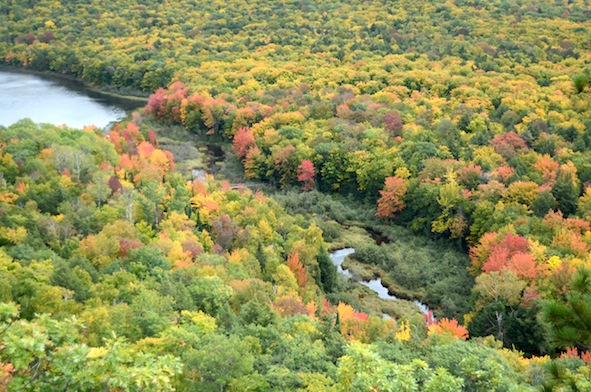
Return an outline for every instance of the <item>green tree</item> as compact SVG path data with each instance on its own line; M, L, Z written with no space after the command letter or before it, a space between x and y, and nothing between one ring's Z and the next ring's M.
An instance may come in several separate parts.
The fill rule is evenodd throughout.
M320 270L320 280L323 288L325 292L330 293L334 291L336 287L337 279L337 268L332 262L328 253L324 246L321 246L318 253L317 258L318 265Z

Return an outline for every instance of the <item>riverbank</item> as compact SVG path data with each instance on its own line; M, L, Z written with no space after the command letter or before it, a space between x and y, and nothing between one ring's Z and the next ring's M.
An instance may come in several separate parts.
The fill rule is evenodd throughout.
M427 315L431 312L428 306L415 299L409 298L401 298L391 293L390 289L382 281L380 277L374 278L359 277L355 272L350 271L348 266L349 256L355 253L355 248L346 248L335 251L329 255L333 263L337 268L337 272L346 280L356 282L370 289L374 294L371 298L375 303L375 293L380 300L387 301L391 304L392 301L396 301L395 305L400 305L403 307L396 306L391 308L390 312L383 312L382 317L386 316L397 318L407 311L411 301L423 315ZM408 315L403 315L409 319Z
M409 229L379 220L375 216L375 207L351 196L326 194L318 191L303 192L298 189L278 190L269 186L262 186L265 193L281 204L289 214L303 216L310 224L314 222L323 232L323 236L331 252L346 248L354 248L359 251L345 261L345 266L356 280L367 282L378 279L388 293L409 303L409 307L401 311L398 304L386 303L367 287L354 281L345 282L331 298L336 304L340 301L357 305L360 310L375 314L387 313L395 317L407 316L417 310L412 301L419 301L433 309L438 317L452 317L461 319L468 310L468 303L473 282L466 269L469 260L465 252L447 241L419 237ZM238 183L245 181L240 163L232 152L230 143L209 143L179 125L155 123L146 117L143 124L154 129L162 147L174 153L177 167L187 175L195 170L218 174L216 178ZM223 159L212 159L211 144L225 152Z

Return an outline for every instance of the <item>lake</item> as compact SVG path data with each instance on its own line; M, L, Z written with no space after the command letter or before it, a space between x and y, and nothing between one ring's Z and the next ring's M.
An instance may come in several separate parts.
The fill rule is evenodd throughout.
M82 83L53 76L37 75L1 70L0 75L0 125L8 126L24 118L29 118L38 123L64 124L74 128L82 128L86 125L94 125L100 128L104 128L114 121L118 121L125 117L127 111L144 106L144 102L127 100L103 95L85 87Z

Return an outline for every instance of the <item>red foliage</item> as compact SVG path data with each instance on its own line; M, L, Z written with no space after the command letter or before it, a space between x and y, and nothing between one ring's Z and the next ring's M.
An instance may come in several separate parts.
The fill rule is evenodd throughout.
M183 252L187 252L190 253L192 259L194 259L204 252L203 247L197 242L193 240L187 239L189 240L186 240L181 243Z
M324 299L322 303L322 314L327 315L331 313L332 313L330 302L326 299Z
M255 138L249 128L239 128L234 136L232 147L232 149L236 155L240 158L245 158L249 149L255 146Z
M384 124L384 128L390 135L394 137L398 136L400 132L403 128L403 122L400 115L399 111L394 110L385 114L382 118Z
M299 254L297 251L293 253L288 257L287 265L294 275L297 281L300 288L305 288L307 283L308 277L306 270L299 260Z
M304 191L308 191L313 189L315 181L315 171L314 166L312 162L308 160L302 160L301 164L298 166L297 173L297 177L298 181L303 182L301 189Z
M531 254L527 253L517 253L510 259L507 265L507 268L513 271L518 275L523 276L529 278L535 278L538 274L535 262Z
M570 347L572 348L567 348L565 352L561 354L561 358L575 358L579 357L579 353L577 348L575 347Z
M514 131L511 131L501 135L497 135L490 143L494 150L506 159L510 159L521 151L527 149L525 141L518 136Z
M159 144L157 138L153 129L150 129L148 134L148 138L151 144L152 144L158 148L159 146Z
M529 245L526 238L508 233L500 239L498 233L486 233L481 239L479 245L470 249L470 257L475 268L481 267L482 271L487 273L495 271L511 270L520 276L528 278L535 278L538 272L535 262L529 251Z
M144 114L158 114L159 110L163 105L166 100L166 90L163 88L158 88L155 93L150 95L149 100L147 104L144 108Z
M126 257L127 253L132 249L136 249L142 246L142 243L139 241L126 238L120 238L119 241L119 248L120 246L119 255L122 257Z
M111 176L111 177L108 182L108 186L111 188L112 192L113 193L114 193L122 189L122 185L118 178L115 176Z
M479 184L481 177L483 173L481 166L471 164L471 165L457 170L458 178L459 183L464 186L468 187L471 189L475 188Z
M389 177L385 179L385 184L384 189L380 191L381 197L378 201L377 211L376 216L383 218L389 218L393 217L395 213L402 210L405 206L403 199L407 189L403 179L393 176L395 177Z
M285 297L275 301L273 308L283 317L299 315L305 315L308 313L306 307L298 301L293 298Z
M522 298L524 305L528 306L529 305L535 305L537 300L541 297L537 290L533 286L529 286L525 288Z
M437 322L431 310L429 310L423 317L427 327L433 325L437 324Z
M565 229L574 231L580 234L583 234L587 231L591 231L591 224L584 220L576 218L564 218L561 211L549 211L547 215L544 217L543 222L547 227L554 229Z

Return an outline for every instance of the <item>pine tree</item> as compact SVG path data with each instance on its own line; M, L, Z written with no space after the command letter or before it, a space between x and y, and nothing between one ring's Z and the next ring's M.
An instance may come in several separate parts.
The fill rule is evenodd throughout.
M333 292L336 286L337 278L337 270L335 265L333 264L327 251L324 247L321 247L317 256L317 259L320 270L320 278L322 286L326 293Z

